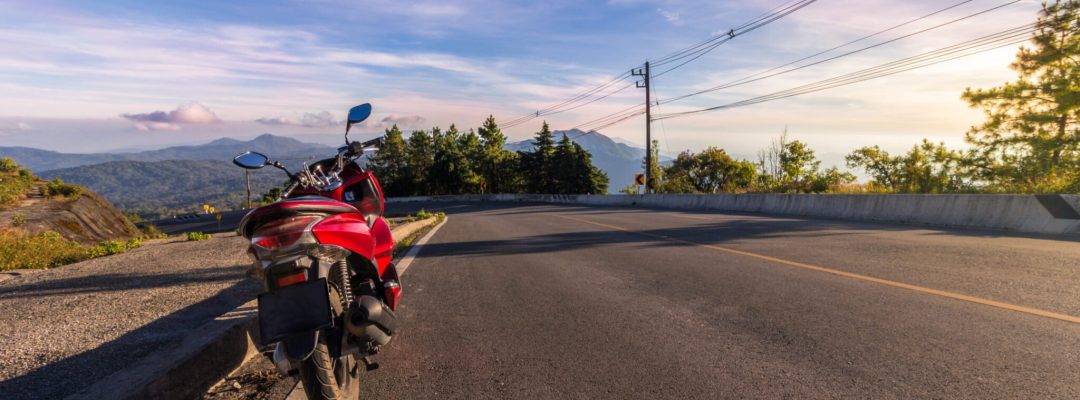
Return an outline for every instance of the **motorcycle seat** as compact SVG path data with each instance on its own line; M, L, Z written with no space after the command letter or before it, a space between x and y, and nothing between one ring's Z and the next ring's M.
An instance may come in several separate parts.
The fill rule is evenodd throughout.
M358 213L358 209L350 205L327 197L310 195L286 199L266 206L254 209L242 218L239 227L240 233L245 237L250 238L256 228L265 222L296 215L317 214L332 215L346 213Z

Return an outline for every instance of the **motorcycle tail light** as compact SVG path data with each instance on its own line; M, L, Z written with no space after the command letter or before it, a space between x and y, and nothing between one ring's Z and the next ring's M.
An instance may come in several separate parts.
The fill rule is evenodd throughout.
M288 247L298 242L307 232L307 228L314 222L321 218L318 216L302 216L271 222L258 228L254 233L251 240L254 245L270 251Z

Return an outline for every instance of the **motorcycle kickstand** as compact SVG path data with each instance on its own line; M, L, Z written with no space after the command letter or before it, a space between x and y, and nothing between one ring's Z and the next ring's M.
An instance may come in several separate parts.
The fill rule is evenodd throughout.
M379 368L379 363L375 362L370 359L370 357L364 356L366 357L362 357L362 360L365 365L366 372L367 371L371 371L375 370Z

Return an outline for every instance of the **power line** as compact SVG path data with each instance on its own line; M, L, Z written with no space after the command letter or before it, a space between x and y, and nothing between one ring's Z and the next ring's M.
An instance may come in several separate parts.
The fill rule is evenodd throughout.
M685 55L672 59L658 62L654 65L659 66L671 63L683 58L689 57L690 58L671 68L655 74L653 77L658 77L680 68L693 61L710 52L714 49L738 36L752 31L769 24L786 16L816 1L817 0L803 0L792 5L770 17L755 24L746 27L739 31L733 29L726 34L726 37L707 47L695 52L684 54Z
M574 110L604 99L609 97L635 85L631 82L630 84L622 86L615 90L586 102L575 105L567 108L546 112L538 112L535 116L531 116L521 121L514 121L503 124L503 127L510 128L522 124L540 116L552 115Z
M861 41L918 21L970 2L971 0L967 0L892 27L860 38L815 54L745 77L706 89L666 99L664 104L707 93L751 83L817 65L896 42L917 35L985 14L1019 2L1021 0L1016 0L974 13L888 40L871 45L821 60L769 74L771 72Z
M1035 22L924 53L835 77L766 95L713 107L697 110L664 114L657 116L656 120L675 118L722 109L746 106L806 94L892 75L945 62L994 49L1016 45L1030 40L1030 36L1035 30Z
M812 3L817 0L791 0L762 15L732 29L726 34L717 35L701 43L694 45L661 58L658 62L665 63L671 63L687 57L691 58L655 76L658 76L678 68L698 58L737 36L752 31L777 20ZM629 87L628 85L588 101L580 103L631 75L630 70L614 78L606 83L576 95L562 102L534 112L524 115L502 124L506 128L517 126L542 116L552 115L576 109L611 96Z
M635 105L628 107L611 114L585 122L571 128L572 129L579 129L587 132L595 129L590 127L603 125L603 124L630 114L638 115L640 113L644 113L644 105L640 104L635 104Z
M621 81L630 75L630 71L628 70L603 84L581 93L562 102L512 120L503 125L508 127L520 124L541 116L549 115L564 111L556 111L561 107L580 101Z

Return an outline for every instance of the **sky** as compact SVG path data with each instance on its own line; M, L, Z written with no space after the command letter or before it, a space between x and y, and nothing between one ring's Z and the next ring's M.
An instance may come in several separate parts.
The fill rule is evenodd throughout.
M394 123L406 129L478 126L489 114L504 122L570 98L643 63L724 33L776 7L787 0L429 1L384 0L226 1L155 2L118 0L74 1L0 1L0 146L27 146L67 152L127 151L206 142L219 137L250 138L267 132L327 143L344 131L341 121L351 106L368 101L375 107L373 117L354 133L354 139L373 137ZM923 138L963 147L963 134L983 117L959 98L965 87L991 87L1016 78L1009 66L1018 47L1013 46L871 81L761 104L655 122L652 130L665 154L716 146L749 158L786 129L790 138L809 142L825 160L836 160L857 147L876 144L892 151L905 151ZM661 99L699 90L775 67L955 4L960 0L860 1L820 0L764 27L736 37L684 67L653 79L653 95ZM755 97L903 58L1034 21L1040 5L1034 0L972 0L958 7L843 50L883 41L1007 3L1006 7L847 57L746 85L662 105L656 113L688 111ZM556 129L565 129L645 101L643 90L632 88L586 106L544 118ZM603 134L634 143L644 143L644 116L602 130ZM529 138L542 124L540 118L503 131L514 140Z

